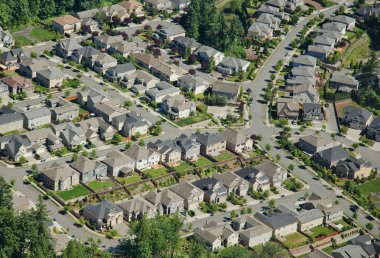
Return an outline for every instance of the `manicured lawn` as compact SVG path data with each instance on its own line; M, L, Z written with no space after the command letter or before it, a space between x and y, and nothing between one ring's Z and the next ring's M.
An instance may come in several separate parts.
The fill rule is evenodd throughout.
M19 42L21 46L25 46L30 45L34 42L33 41L29 39L24 36L18 35L19 36L14 36L15 41Z
M181 164L173 168L177 171L180 172L184 172L189 170L192 169L192 166L190 165L186 162L182 162Z
M329 228L323 226L319 226L314 228L310 231L314 232L310 235L310 237L315 238L326 235L328 235L334 232L334 231Z
M201 112L197 112L195 116L190 117L181 119L180 120L176 120L175 123L179 126L185 126L201 122L205 120L210 119L210 117L206 114Z
M308 239L307 237L298 232L291 234L287 236L286 235L286 240L282 243L289 248L294 248L302 246L307 243Z
M151 178L155 178L166 174L167 172L166 168L164 167L163 167L156 169L152 169L144 170L143 173L148 176L147 177Z
M380 193L380 179L375 179L360 185L359 184L358 189L361 191L362 195L367 195L371 193Z
M224 151L220 154L218 156L214 157L217 161L221 161L228 160L234 157L234 155L230 152L226 150Z
M29 35L35 38L39 41L46 41L51 40L55 38L55 35L50 32L47 30L43 28L39 27L35 27L31 32Z
M335 250L332 246L328 246L330 247L327 247L323 249L322 250L328 254L332 255L331 254L333 250ZM344 243L343 243L339 245L338 245L336 249L340 248L347 245L348 243L346 242Z
M342 219L341 220L335 221L334 224L341 225L344 227L350 227L350 226L347 222Z
M370 40L368 35L364 35L362 38L350 46L349 46L344 55L343 60L343 65L348 68L351 62L352 61L353 61L357 63L362 59L364 59L368 57L370 50Z
M113 182L109 181L100 181L94 180L96 181L93 181L89 183L88 184L89 187L95 191L98 191L107 187L111 187L115 184Z
M83 186L81 185L75 185L71 190L63 191L57 191L56 193L61 199L65 201L90 194L90 191Z
M205 166L213 163L211 162L213 161L211 161L205 157L204 156L200 156L198 160L199 161L197 161L193 163L198 167Z
M117 180L123 184L126 185L141 181L142 180L139 174L134 172L131 176L125 177L118 177Z

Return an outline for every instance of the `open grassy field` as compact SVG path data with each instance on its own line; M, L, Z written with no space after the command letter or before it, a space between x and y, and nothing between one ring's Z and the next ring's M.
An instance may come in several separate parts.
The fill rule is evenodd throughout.
M363 37L347 48L347 49L343 57L343 65L348 68L352 60L357 63L364 58L365 60L368 56L370 51L370 39L368 35L364 33Z
M20 46L25 46L30 45L34 42L33 41L29 39L24 36L18 35L19 36L14 36L15 41L19 42Z
M359 185L358 188L361 192L363 195L367 195L371 193L380 193L380 179L375 179L373 180L372 180L363 184Z
M287 236L285 241L283 241L283 244L289 248L294 248L302 246L307 243L308 239L307 237L302 234L298 232L291 234Z
M164 167L160 167L162 168L152 169L144 170L143 172L147 177L151 178L155 178L166 174L167 172L166 168Z
M93 181L87 184L92 190L97 191L101 190L107 187L111 187L115 184L113 182L109 181L100 181L94 180L96 181Z
M232 159L234 157L235 157L232 153L226 150L224 151L220 154L219 155L214 157L217 161L222 161Z
M36 28L33 28L29 35L39 41L46 41L51 40L55 38L55 35L49 31L43 28L39 27L34 27Z
M204 166L212 164L212 161L211 161L205 157L204 156L200 156L198 160L199 161L194 162L194 164L198 167Z
M123 184L126 185L141 181L142 180L139 174L134 172L131 176L125 177L118 177L117 180Z
M56 193L62 200L66 201L83 196L90 194L90 191L83 186L81 185L75 185L71 190L63 191L57 191Z

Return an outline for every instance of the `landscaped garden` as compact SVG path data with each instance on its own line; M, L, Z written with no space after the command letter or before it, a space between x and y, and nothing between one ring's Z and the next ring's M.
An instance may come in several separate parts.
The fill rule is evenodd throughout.
M133 172L131 176L123 177L117 177L117 181L118 181L123 184L126 185L141 181L142 179L140 175L138 173L134 172Z
M97 180L93 181L87 184L90 188L96 192L103 189L108 187L112 187L114 184L113 182L109 181L100 181Z
M229 160L235 157L235 155L230 152L226 150L225 150L218 155L214 157L214 159L220 162L222 161Z
M192 162L197 166L195 167L200 167L212 164L213 162L208 159L207 158L203 156L199 156L199 158L196 162Z
M160 167L162 168L152 169L148 169L143 171L144 174L149 178L156 178L160 176L165 175L167 173L167 169L164 167Z
M298 232L296 232L286 236L284 241L281 242L287 247L290 248L294 248L302 246L308 243L308 238L302 234Z
M177 182L173 176L170 176L170 177L163 179L162 179L157 183L160 188L163 187L169 187L175 184L177 184Z
M90 191L83 186L81 185L77 185L72 188L72 189L64 191L57 191L56 193L62 200L67 201L76 198L80 197L85 196L91 193Z

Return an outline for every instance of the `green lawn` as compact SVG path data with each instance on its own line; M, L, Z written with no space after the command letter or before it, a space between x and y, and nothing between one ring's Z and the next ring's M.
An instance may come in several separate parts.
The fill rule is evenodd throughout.
M181 164L173 168L177 171L180 172L184 172L189 170L193 168L193 167L186 162L181 162Z
M361 191L362 195L367 195L371 193L380 193L380 179L375 179L360 185L359 184L358 189Z
M282 243L289 248L294 248L302 246L307 243L308 239L307 237L302 234L298 232L291 234L285 237L287 239Z
M117 180L123 184L126 185L141 181L142 180L139 174L134 172L131 176L125 177L118 177Z
M328 254L331 255L332 251L335 250L332 246L328 246L330 247L327 247L323 249L322 250ZM347 245L349 243L345 242L343 243L338 245L336 249L340 248Z
M29 39L24 36L18 35L19 36L14 36L15 41L19 42L20 45L23 46L31 45L33 42L33 41Z
M63 191L57 191L56 193L62 200L67 201L72 199L90 194L91 192L83 186L81 185L75 185L71 190Z
M167 172L167 171L165 167L163 167L156 169L152 169L144 170L143 172L147 177L151 178L155 178L166 174Z
M344 227L350 227L350 226L347 222L342 219L341 220L335 221L334 224L338 225L342 225Z
M314 232L310 235L310 237L315 238L322 236L328 235L334 232L334 231L329 228L328 228L324 226L319 226L314 228L310 231Z
M55 35L49 31L43 28L39 27L35 27L31 32L29 35L32 37L33 37L39 41L47 41L51 40L55 38Z
M357 62L357 63L362 59L364 59L368 57L370 50L370 40L368 35L366 34L359 40L355 42L355 43L348 47L343 57L343 65L348 68L351 62L352 61Z
M246 8L247 13L252 17L256 12L257 10L253 8Z
M217 161L221 161L228 160L234 157L235 157L232 153L226 150L224 151L220 154L219 155L214 157Z
M107 187L111 187L115 184L113 182L109 181L100 181L94 180L96 181L93 181L87 184L92 190L97 191L101 190Z
M204 121L208 119L210 119L209 115L201 112L197 112L196 115L197 116L194 116L177 120L175 122L177 125L182 127L185 126L197 123Z
M198 167L204 166L212 164L212 161L211 161L205 157L203 156L199 156L199 159L195 162L193 163Z

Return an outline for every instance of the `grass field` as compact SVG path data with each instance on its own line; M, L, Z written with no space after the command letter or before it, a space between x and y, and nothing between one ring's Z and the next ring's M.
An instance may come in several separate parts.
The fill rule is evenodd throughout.
M198 167L199 167L212 164L212 161L211 161L205 157L204 156L200 156L198 160L199 161L194 162L194 164Z
M20 45L23 46L31 45L33 42L33 41L29 39L24 36L18 35L20 36L14 36L15 41L19 42Z
M71 190L63 191L57 191L56 193L62 200L67 201L72 199L90 194L90 191L83 186L81 185L75 185Z
M362 59L364 59L368 57L370 50L370 39L369 37L366 33L363 37L347 48L343 58L343 65L348 68L352 60L353 61L357 63Z
M185 118L175 121L175 122L177 125L182 127L185 126L197 123L204 121L211 118L206 114L201 112L197 112L196 116Z
M220 154L219 155L214 157L217 161L222 161L231 159L235 156L232 153L226 150L224 151Z
M147 177L151 178L155 178L166 174L167 172L167 171L165 167L163 167L156 169L152 169L144 170L143 172Z
M141 181L142 180L139 174L134 172L131 176L125 177L118 177L117 180L123 184L126 185Z
M361 191L362 195L367 195L371 193L380 193L380 179L375 179L360 185L359 184L358 189Z
M294 248L299 247L307 243L308 239L307 237L298 232L291 234L287 236L286 235L286 240L282 243L289 248Z
M115 184L113 182L109 181L100 181L94 180L96 181L93 181L87 184L92 190L97 191L101 190L107 187L111 187Z
M315 238L322 236L328 235L334 232L334 231L329 228L323 226L319 226L314 228L310 231L314 232L310 235L310 237Z
M55 38L55 35L47 30L43 28L39 27L35 27L30 33L29 35L39 41L47 41L51 40Z
M182 162L181 164L173 168L177 171L180 172L184 172L189 170L192 169L192 166L185 162Z

